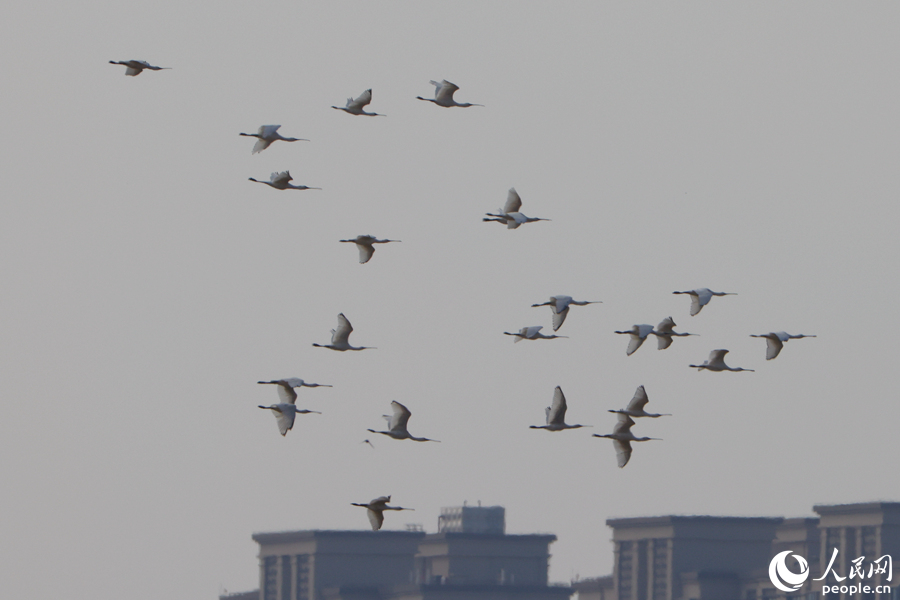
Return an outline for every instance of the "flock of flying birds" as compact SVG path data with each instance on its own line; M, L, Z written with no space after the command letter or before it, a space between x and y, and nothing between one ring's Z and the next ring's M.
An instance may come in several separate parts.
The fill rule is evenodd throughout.
M626 408L608 411L619 416L612 433L592 436L612 439L616 450L618 467L623 468L628 462L632 453L631 443L659 439L646 437L636 437L631 431L636 418L655 418L672 415L646 412L649 397L641 384ZM273 413L282 436L292 429L297 415L321 412L296 408L297 387L333 387L326 384L308 383L301 378L292 377L257 383L276 386L280 402L269 406L258 406ZM671 316L662 320L658 325L636 324L629 329L614 333L629 336L626 356L635 353L650 335L656 336L659 350L668 349L675 338L698 334L674 331L675 323ZM483 221L500 223L514 230L523 224L551 219L526 217L521 211L522 201L515 189L510 188L505 206L494 213L485 213ZM439 442L433 439L411 435L406 427L412 412L398 401L391 401L392 415L382 415L388 423L387 431L367 430L398 440L411 440L419 442ZM567 403L561 387L556 386L550 407L545 408L546 424L529 426L554 432L591 426L565 423ZM601 301L577 301L566 295L558 295L531 307L550 306L552 313L552 330L557 332L565 321L571 307L599 303ZM358 351L375 348L350 345L349 337L353 329L348 319L341 312L330 343L311 345L338 351ZM280 125L263 125L254 133L242 133L238 135L258 138L251 153L255 154L263 151L276 141L293 142L310 140L281 136L278 132ZM355 506L365 507L373 530L380 529L384 521L383 512L415 509L390 506L391 496L382 496L365 503L351 503ZM434 98L415 97L446 108L480 106L484 105L456 102L452 96L459 88L454 83L430 81L435 87ZM817 336L804 334L794 335L782 331L750 336L767 339L766 361L778 356L784 344L792 339ZM695 316L716 296L734 295L733 293L715 292L706 287L692 290L672 292L691 296L690 316ZM370 235L360 235L353 239L339 240L358 246L360 264L367 263L375 253L374 245L401 241L386 239L382 240ZM701 365L688 365L701 371L754 371L750 369L729 366L723 361L728 349L714 349ZM368 89L356 98L349 97L344 107L331 107L353 115L386 116L363 110L372 102L372 90ZM303 185L292 185L289 171L271 173L270 181L250 180L279 190L294 189L299 190L322 189ZM563 338L567 336L541 334L542 326L527 326L516 332L502 332L514 337L514 341ZM137 76L144 70L158 71L168 68L151 65L144 60L108 61L126 67L126 76Z

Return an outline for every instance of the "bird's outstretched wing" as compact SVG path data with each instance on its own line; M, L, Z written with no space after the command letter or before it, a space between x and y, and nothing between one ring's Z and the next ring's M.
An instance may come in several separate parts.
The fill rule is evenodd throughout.
M295 419L295 411L283 407L276 410L275 413L279 430L282 436L286 436L287 432L292 429Z
M270 182L274 184L286 183L292 180L292 178L288 170L283 172L276 172L271 174L270 178Z
M554 331L558 331L558 330L564 322L569 311L569 307L567 305L563 310L559 311L558 309L555 309L552 316L552 325Z
M367 105L371 102L372 98L372 90L368 89L355 99L348 99L347 108L353 110L360 111Z
M435 95L435 100L441 101L452 102L454 93L460 88L452 83L444 80L440 83L433 81L430 82L436 86Z
M368 518L373 530L376 531L380 529L383 523L384 517L382 512L378 511L368 508L367 513Z
M508 197L503 209L503 213L509 214L510 213L517 213L521 208L522 203L520 198L518 194L514 188L510 188L508 193Z
M547 425L562 425L565 421L565 416L567 409L567 405L565 397L559 385L555 389L551 406L547 409Z
M627 406L627 410L642 411L648 402L648 398L643 385L642 385L637 388L633 397Z
M368 262L372 257L374 253L374 245L364 243L357 241L356 244L359 250L359 260L360 264L364 264Z
M783 341L777 337L766 337L767 345L766 360L771 360L777 357L783 347Z
M396 401L392 401L391 405L393 412L390 422L390 426L389 427L391 431L398 430L405 431L407 428L407 423L412 413L403 405Z
M632 453L632 448L630 442L626 440L614 440L617 456L617 463L619 468L623 468L628 462Z
M332 331L332 344L335 345L348 344L349 336L353 329L349 321L341 312L338 316L338 327Z

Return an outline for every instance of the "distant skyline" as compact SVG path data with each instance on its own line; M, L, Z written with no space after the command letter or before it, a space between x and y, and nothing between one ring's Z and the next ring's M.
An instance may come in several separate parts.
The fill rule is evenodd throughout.
M0 363L2 370L0 596L13 598L201 599L256 586L252 532L310 529L368 529L364 512L350 504L385 495L416 512L389 515L388 529L416 522L435 532L440 508L478 502L505 506L509 533L553 533L550 581L607 574L612 568L607 518L678 514L808 516L812 505L900 499L900 484L890 468L897 449L896 353L889 329L900 287L897 267L900 116L896 107L899 7L815 2L730 4L704 2L368 4L232 2L209 7L170 2L125 5L100 0L86 5L19 5L0 21L6 84L2 111L5 218L0 219ZM664 419L639 419L632 432L662 440L639 445L625 468L618 468L612 441L590 436L608 432L640 384ZM268 382L291 376L335 386L298 392L298 407L323 413L299 419L283 438L262 406L276 402ZM535 325L552 334L552 315L540 304L556 294L603 303L573 310L553 340L515 342L503 333ZM690 335L661 350L649 342L626 357L627 338L613 332L669 318ZM410 408L415 432L441 444L374 437L392 400ZM551 219L510 230L481 218L505 204L510 187L520 194L525 214ZM556 432L537 430L558 386L566 393L568 421L594 427ZM341 312L353 323L352 343L377 347L360 353L322 350ZM254 140L238 135L271 124L306 143L277 143L253 155ZM781 330L818 336L790 343L775 360L766 361L766 342L750 336ZM360 235L396 240L363 265L343 240ZM455 99L485 106L447 109L424 101L444 79L460 86ZM671 293L704 287L738 294L713 300L692 318L689 299ZM277 190L248 181L284 171L318 191ZM371 88L376 119L331 109ZM754 373L696 371L713 349L729 349L726 362ZM133 58L171 69L127 77L118 62Z

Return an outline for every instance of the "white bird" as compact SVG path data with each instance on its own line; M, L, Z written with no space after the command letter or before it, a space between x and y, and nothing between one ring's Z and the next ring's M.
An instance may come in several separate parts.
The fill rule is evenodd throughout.
M684 336L698 335L698 334L674 332L673 329L676 325L671 316L661 321L651 333L657 336L658 342L658 349L661 350L668 348L672 344L673 336L683 337Z
M505 206L501 209L497 209L499 214L489 213L484 213L489 217L494 218L483 218L483 221L495 221L507 225L507 229L515 229L524 223L539 221L550 221L550 219L538 218L530 218L519 212L522 204L520 197L514 188L510 188Z
M644 408L648 402L648 398L643 385L637 388L633 397L625 409L615 410L610 409L609 412L624 415L635 418L644 417L656 418L662 416L671 416L671 414L657 414L645 412Z
M359 260L360 264L364 264L372 258L375 250L373 244L379 244L393 242L400 242L400 240L392 240L388 239L380 240L373 236L369 235L360 235L353 239L340 240L340 242L349 243L353 243L357 245L359 252Z
M753 372L755 370L740 368L732 368L725 364L724 359L725 355L730 351L725 349L717 349L710 352L708 360L700 365L689 365L689 367L696 368L700 371L704 369L717 372L722 371L749 371Z
M407 429L407 424L410 417L411 413L405 406L396 401L392 401L391 405L393 412L389 422L389 431L378 431L371 429L366 429L370 432L383 434L398 440L408 439L419 442L431 441L435 442L439 442L439 440L415 437L410 434Z
M453 99L453 94L460 88L454 84L445 80L438 82L431 80L430 83L436 87L434 100L417 96L417 99L432 102L439 106L446 107L459 107L484 106L480 104L458 103Z
M709 303L709 302L713 296L736 295L736 293L732 293L714 292L707 288L700 288L689 291L676 291L672 294L686 294L691 296L692 302L690 312L691 316L695 316L701 311L702 307Z
M530 340L541 339L567 338L569 336L549 335L544 335L540 333L542 326L522 327L517 333L507 332L503 332L504 334L517 337L514 341L514 344L524 339Z
M587 425L576 424L570 425L565 423L565 416L567 409L567 405L565 397L559 385L555 389L551 406L545 409L546 419L546 425L540 426L530 426L530 428L539 429L545 429L549 431L560 431L566 429L572 429L591 426Z
M750 337L766 338L767 342L766 360L771 360L778 356L783 346L783 344L791 339L798 339L808 337L817 337L814 335L808 335L804 334L794 335L789 334L783 331L778 332L771 332L767 334L759 335L751 335Z
M257 180L251 177L249 180L255 182L262 183L279 190L293 189L302 190L313 189L320 190L323 188L293 185L288 182L293 180L288 170L283 172L275 172L270 175L270 181L263 181Z
M338 351L345 351L350 350L357 351L365 349L376 349L371 347L354 347L349 344L349 336L353 329L350 323L342 312L338 316L338 327L331 330L332 336L332 343L324 345L313 343L313 347L323 347Z
M376 116L386 116L386 115L368 112L367 112L362 109L372 101L372 90L368 89L355 99L351 98L348 98L346 107L331 106L332 108L346 112L353 115Z
M258 384L273 384L278 386L277 391L282 403L294 403L297 398L297 394L293 389L300 387L334 387L331 385L326 384L308 383L299 378L293 377L279 380L265 381L259 381Z
M165 68L151 65L145 61L139 60L130 60L126 61L109 61L110 64L114 64L123 65L127 67L125 74L127 76L137 76L145 69L153 70L155 71L172 69L170 68Z
M635 437L630 430L635 423L627 414L619 414L617 423L612 434L591 434L595 437L599 437L613 439L617 454L617 462L619 467L622 468L627 464L632 454L632 450L630 442L638 442L654 440L658 440L660 438L639 437Z
M317 387L324 384L308 384L298 378L290 378L286 379L265 382L260 380L259 384L274 384L278 386L277 389L281 402L270 406L265 406L259 405L259 408L272 410L277 420L279 431L283 437L293 426L296 414L308 414L312 413L321 414L319 411L301 410L297 409L295 404L297 395L293 388L302 386L313 387Z
M575 305L582 306L594 303L603 303L600 301L575 301L571 296L563 295L551 296L548 302L536 304L532 304L532 307L546 306L550 306L553 316L553 330L557 331L561 326L565 320L571 305Z
M653 332L653 326L648 324L635 324L630 330L622 331L614 331L618 334L626 334L630 335L630 339L626 354L629 356L635 352L643 343L646 338Z
M396 511L407 510L416 510L409 508L387 506L391 499L391 496L383 496L374 499L367 504L351 503L354 506L358 506L367 508L367 515L373 530L376 531L380 529L384 521L383 512L386 510L392 510Z
M239 133L240 136L256 137L258 140L255 144L252 150L252 154L258 153L266 149L272 143L279 140L288 142L303 141L309 141L308 139L296 138L287 138L280 135L277 131L281 125L264 125L259 127L258 132L254 134L252 133Z

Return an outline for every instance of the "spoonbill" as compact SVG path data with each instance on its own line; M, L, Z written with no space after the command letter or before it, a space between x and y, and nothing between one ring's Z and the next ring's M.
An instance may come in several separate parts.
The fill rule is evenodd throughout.
M559 385L555 389L551 406L545 409L546 419L546 425L540 426L530 426L530 428L537 429L545 429L549 431L560 431L566 429L572 429L591 426L586 425L576 424L571 425L565 423L565 416L567 409L567 405L565 397Z
M125 74L127 76L137 76L145 69L156 71L161 70L167 70L172 68L157 67L151 65L145 61L139 60L130 60L126 61L109 61L110 64L114 64L123 65L127 67Z
M369 235L360 235L353 239L340 240L340 242L349 243L353 243L357 245L359 252L359 263L364 264L372 258L375 250L373 244L379 244L393 242L400 242L400 240L392 240L388 239L380 240L373 236Z
M726 349L717 349L710 352L709 358L700 365L689 365L689 367L696 368L700 371L704 369L717 372L722 371L749 371L753 372L755 370L740 368L732 368L725 364L724 359L725 355L730 351Z
M736 295L736 293L732 293L714 292L706 287L688 291L676 291L672 294L686 294L691 296L692 301L690 313L693 316L697 315L706 304L708 304L713 296Z
M267 381L259 381L258 384L272 384L277 385L277 392L282 403L289 403L293 404L297 398L297 394L294 389L300 387L333 387L332 385L312 383L307 383L302 379L293 377L279 380Z
M520 197L514 188L510 188L505 206L501 209L497 209L499 214L489 213L484 213L489 217L494 218L483 218L483 221L495 221L507 225L507 229L515 229L524 223L539 221L550 221L550 219L538 218L530 218L519 212L522 204Z
M345 351L350 350L357 351L365 349L376 349L371 347L354 347L349 344L349 336L353 329L350 323L342 312L338 316L338 327L331 330L332 336L332 343L324 345L313 343L313 347L320 347L327 348L338 351Z
M648 398L643 385L639 385L633 397L625 409L615 410L610 409L609 412L636 418L645 417L656 418L662 416L671 416L671 414L657 414L645 412L644 408L648 402Z
M431 80L430 83L436 87L434 100L417 96L417 99L431 102L439 106L446 107L461 107L484 106L480 104L458 103L453 99L453 94L460 88L454 84L445 80L438 82Z
M279 430L283 437L293 426L296 414L309 414L311 413L322 414L317 411L303 410L297 409L295 403L297 395L293 388L303 385L310 387L315 387L321 384L306 384L298 378L289 378L289 379L265 382L257 382L261 384L274 384L278 385L278 392L281 402L268 406L259 405L259 408L271 410L276 417Z
M308 139L296 138L287 138L280 135L277 131L281 126L279 125L264 125L259 127L258 132L254 134L252 133L239 133L240 136L256 137L258 139L253 148L251 154L255 154L267 149L272 142L280 140L288 142L303 141L309 141Z
M358 506L367 508L367 515L373 530L376 531L381 528L384 519L383 512L387 510L399 511L404 510L416 510L409 508L387 506L391 500L391 496L383 496L374 499L365 504L357 503L350 503L354 506Z
M636 423L626 414L619 414L617 423L612 434L591 434L596 437L613 439L617 454L617 462L619 467L622 468L628 463L632 453L631 442L640 442L653 440L657 440L660 438L636 437L631 433L631 427Z
M814 335L808 335L804 334L794 335L789 334L783 331L778 332L771 332L767 334L759 335L751 335L750 337L766 338L767 342L766 360L771 360L777 357L783 346L783 344L791 339L798 339L808 337L817 337Z
M532 307L546 306L550 306L553 314L553 330L557 332L565 320L571 305L583 306L594 303L603 303L600 301L575 301L571 296L563 295L551 296L548 302L536 304L532 304Z
M516 343L524 339L530 340L541 339L567 338L569 336L551 335L544 335L540 333L542 326L522 327L517 333L503 332L504 334L517 337L513 342Z
M653 326L646 324L635 324L630 330L622 331L614 331L618 334L625 334L630 335L630 340L627 348L626 355L629 356L635 352L643 343L646 338L653 332Z
M428 441L439 442L439 440L415 437L410 434L407 429L407 424L410 417L411 413L405 406L396 401L392 401L391 405L393 413L390 419L388 431L378 431L371 429L366 429L370 432L383 434L398 440L408 439L419 442L424 442Z
M353 115L376 116L385 116L387 115L363 111L364 107L370 103L372 99L372 91L371 88L364 91L357 99L349 98L348 99L345 107L332 106L332 108L346 112Z
M310 187L302 185L293 185L288 182L293 180L288 170L283 172L275 172L270 175L270 181L263 181L257 180L251 177L249 180L255 182L265 184L275 189L281 190L292 189L302 190L313 189L320 190L323 188L314 187Z
M698 334L674 332L673 329L676 325L671 316L661 321L651 333L657 336L659 350L667 349L672 343L674 336L682 337L683 336L698 335Z

